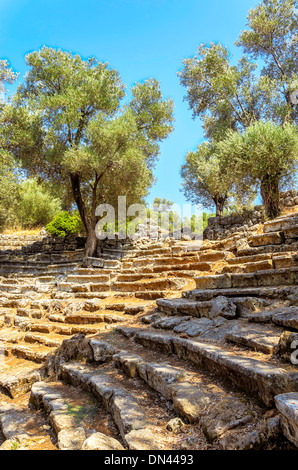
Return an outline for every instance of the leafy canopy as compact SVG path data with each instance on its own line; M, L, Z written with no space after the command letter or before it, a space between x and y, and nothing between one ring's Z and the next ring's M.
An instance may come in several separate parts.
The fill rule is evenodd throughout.
M244 178L248 179L251 185L258 185L269 178L273 181L277 180L280 187L287 187L295 184L295 180L297 172L298 154L298 135L296 126L292 124L286 124L282 127L269 121L264 123L260 122L255 123L251 126L242 134L230 131L225 139L218 145L222 156L231 172L239 179Z
M298 52L298 4L297 0L264 0L258 5L249 11L248 18L247 29L241 32L240 37L236 44L242 47L245 53L249 54L254 60L260 60L264 61L264 66L261 75L270 80L275 90L276 99L273 104L276 112L281 116L283 122L294 120L298 121L298 115L297 110L290 101L290 97L293 85L298 77L298 64L297 60Z

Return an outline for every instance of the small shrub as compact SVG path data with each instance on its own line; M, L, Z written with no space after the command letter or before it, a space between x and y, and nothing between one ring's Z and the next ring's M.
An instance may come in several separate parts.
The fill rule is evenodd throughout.
M81 219L77 213L71 214L66 211L60 213L45 227L48 233L54 236L61 237L65 237L69 235L76 234L80 233L81 229Z

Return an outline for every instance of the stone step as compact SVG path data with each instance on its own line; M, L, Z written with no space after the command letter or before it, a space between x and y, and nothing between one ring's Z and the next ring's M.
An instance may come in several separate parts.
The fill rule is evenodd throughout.
M260 323L264 324L265 323L273 323L277 325L292 329L297 329L298 307L296 306L289 307L283 306L284 307L272 308L266 310L262 310L256 313L247 319L251 322Z
M35 323L30 325L29 330L31 332L49 334L54 333L58 335L71 336L71 335L82 334L88 335L91 334L95 334L100 331L107 329L111 324L107 324L103 322L98 323L90 325L88 324L81 325L79 324L65 324L53 321L48 323L39 323L41 324Z
M180 264L175 264L166 266L166 265L152 267L152 272L156 273L160 273L167 272L168 275L175 275L180 272L185 273L188 271L194 273L198 271L205 272L210 272L212 269L212 265L211 263L203 262L192 262L194 263Z
M270 253L262 253L260 254L253 255L247 256L239 256L232 258L227 259L227 263L230 265L241 265L247 263L251 263L270 260L272 259L272 254Z
M293 307L286 309L281 309L278 313L277 311L273 312L271 313L273 313L271 321L276 324L282 326L286 328L289 328L297 331L298 329L298 307Z
M43 450L56 450L55 446L52 444L50 435L46 429L46 422L40 414L35 413L28 409L21 406L10 403L8 404L0 405L0 428L5 441L0 447L0 450L38 450L42 447Z
M119 430L122 438L126 445L131 450L154 450L159 448L155 441L153 433L149 427L150 423L134 396L109 375L99 370L79 364L70 363L61 365L61 373L62 379L76 386L80 385L85 389L89 391L98 399L102 402L108 412L112 415L113 419Z
M127 318L114 314L110 314L103 313L105 314L95 313L78 313L76 314L72 314L65 317L65 323L80 324L91 324L106 323L110 324L115 323L119 323L123 322L127 320Z
M121 274L117 275L117 282L133 282L141 280L158 278L159 277L157 274L149 273L134 273L130 274Z
M56 281L56 277L53 273L50 277L49 275L47 276L40 276L36 277L36 281L40 283L55 283Z
M146 280L142 282L141 281L127 282L116 282L112 284L112 291L129 292L135 292L147 290L153 291L162 290L180 290L185 286L186 282L181 279L159 279L155 280Z
M199 342L145 330L118 327L117 329L120 333L131 336L137 342L148 348L156 348L167 354L176 354L177 356L198 366L211 371L222 377L229 379L235 386L255 395L267 406L272 406L274 403L274 396L277 394L298 391L298 373L290 369L278 367L268 362L252 358L246 354L227 350L211 344Z
M153 291L147 290L149 291L138 291L134 293L134 295L137 299L148 300L155 300L161 298L166 298L169 294L168 290L163 290L165 291L159 290ZM172 291L171 290L171 294L176 295L178 295L178 292Z
M132 263L122 262L123 269L133 267L139 268L146 267L149 265L158 266L185 265L192 263L199 263L198 255L194 256L176 257L178 256L172 257L149 258L147 257L134 259ZM200 264L201 266L205 265L208 269L211 263L205 262Z
M75 275L79 275L79 276L83 275L87 276L88 275L109 275L109 276L113 275L114 271L114 268L106 269L108 268L79 268L75 270Z
M246 287L278 286L294 285L298 284L298 267L288 268L276 270L272 270L258 271L254 273L234 274L226 274L194 277L197 289L216 289Z
M283 232L276 231L278 232L272 232L254 235L253 235L248 238L248 242L250 246L255 247L270 245L280 245L284 243L285 242L285 238Z
M100 256L97 258L89 257L87 260L88 267L89 266L93 266L95 268L118 268L120 265L120 261L116 260L108 260L100 257Z
M298 223L295 224L297 225L293 225L289 227L284 228L283 232L286 240L290 239L293 240L297 240L298 238Z
M43 379L45 375L45 369L33 362L22 359L18 359L17 364L15 358L9 357L5 357L4 362L1 366L0 377L0 387L8 393L11 398L13 398L26 393L31 389L32 384Z
M32 344L41 344L46 346L50 348L56 348L60 346L64 338L60 337L58 337L52 334L51 336L47 335L30 333L26 333L24 337L24 342ZM64 337L67 338L67 336Z
M273 262L275 269L280 269L293 267L298 265L298 255L296 254L286 253L283 255L277 254L273 254Z
M273 263L272 260L263 260L265 261L250 262L246 262L243 264L236 264L230 265L223 267L222 271L220 272L225 273L252 273L265 270L270 270L274 269Z
M102 407L93 401L89 394L80 390L58 383L52 383L40 382L34 384L31 391L30 402L37 409L43 409L46 414L53 429L57 437L57 442L59 450L85 450L88 445L88 441L92 436L100 437L97 433L99 426L98 422L100 421L101 431L103 427L106 434L101 433L101 442L103 450L125 450L121 443L112 437L106 421L102 419L103 411ZM91 450L89 441L89 449Z
M83 275L79 274L81 275L68 275L67 278L67 282L70 283L103 283L107 286L110 280L110 276L108 275L97 274L89 275Z
M19 293L20 291L20 285L18 284L7 285L1 284L0 287L0 293L11 292Z
M37 319L42 319L43 317L46 318L48 314L48 311L46 310L38 309L34 309L30 308L30 309L21 308L17 308L17 316L28 318Z
M167 254L171 255L172 253L172 248L168 247L160 247L158 248L152 248L154 249L147 248L139 250L136 250L134 254L136 257L153 256L167 255Z
M286 217L281 217L264 223L263 228L264 233L282 231L287 228L297 224L298 222L298 218L297 214L294 214L294 215Z
M131 378L139 377L166 399L171 401L176 412L185 420L192 423L199 423L201 429L209 442L218 440L220 448L226 450L245 449L249 440L252 448L255 445L259 447L265 446L269 439L270 434L268 425L264 416L264 410L252 401L245 401L243 397L230 390L226 390L216 381L216 386L211 377L203 373L195 373L184 365L174 366L163 358L157 363L147 361L142 355L121 351L113 357L113 361ZM271 425L279 420L271 416ZM251 435L253 428L255 436Z
M281 414L281 424L282 430L286 438L290 441L298 448L298 393L289 393L287 394L280 394L275 397L275 403L277 408Z
M233 259L233 254L230 252L222 250L210 250L212 251L207 251L199 254L199 261L202 262L216 262L226 260Z
M5 344L5 349L7 348L10 354L18 358L24 359L32 362L41 363L45 363L49 355L53 352L55 348L51 348L46 346L42 346L31 344L30 347L22 344L15 344L11 346Z
M221 316L229 318L238 317L242 317L244 318L249 317L261 308L263 308L270 304L266 299L255 297L242 297L233 297L232 304L228 302L223 307L222 313L214 307L212 312L212 308L214 304L214 299L199 301L185 298L157 299L156 303L158 308L158 311L167 315L187 315L200 318L205 317L214 319L218 316ZM233 303L237 307L233 308ZM228 308L227 312L224 311Z
M297 242L294 242L290 243L285 243L281 245L270 245L254 247L246 248L237 248L237 252L238 256L244 257L246 256L250 256L267 253L282 254L288 252L290 252L297 253L298 249L298 244Z
M240 297L244 298L251 297L262 298L270 300L278 299L283 300L288 300L288 298L297 297L298 290L296 286L282 286L280 287L244 287L238 288L216 289L197 289L189 291L185 291L182 293L182 297L188 299L203 301L210 300L218 296L225 296L231 298Z
M226 334L225 338L229 341L249 348L253 350L262 352L262 353L271 355L277 352L280 340L283 330L281 329L263 325L252 325L248 323L244 324L234 326L230 332Z
M121 312L128 315L135 315L143 311L151 305L148 303L137 303L136 301L132 304L127 303L123 302L118 302L116 301L112 303L107 303L104 305L104 309L110 311L110 310L116 312Z

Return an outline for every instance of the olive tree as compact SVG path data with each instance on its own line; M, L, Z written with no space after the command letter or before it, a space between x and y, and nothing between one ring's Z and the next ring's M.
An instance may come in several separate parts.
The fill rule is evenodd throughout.
M31 173L50 181L70 184L73 198L76 204L87 233L86 256L94 255L97 248L97 240L95 230L97 219L95 214L97 204L101 200L99 192L106 193L105 188L100 185L105 181L108 185L113 173L129 167L129 164L143 168L138 174L140 178L144 175L143 186L148 188L152 181L152 170L159 151L159 143L173 130L173 101L163 99L158 81L153 79L135 85L131 90L132 98L128 104L121 106L121 100L125 95L125 87L117 71L94 58L83 60L81 56L45 47L38 52L33 52L25 57L29 70L25 77L24 84L19 87L15 101L16 108L28 113L31 119L40 121L41 134L34 133L32 149L34 158L27 153L20 156L23 166ZM125 185L117 188L118 193L125 191ZM17 153L17 144L13 149Z
M273 218L279 215L280 211L279 198L280 188L293 185L297 174L298 150L298 137L296 125L287 123L283 127L269 121L267 122L258 122L247 128L244 133L239 133L230 131L225 139L218 144L220 149L221 154L226 163L228 170L236 180L246 179L251 186L255 186L260 190L266 213L269 218Z
M239 39L236 44L242 47L245 53L249 55L255 60L262 60L264 64L262 75L270 80L275 90L275 98L271 105L275 107L277 113L279 113L283 122L289 122L298 118L297 109L291 99L292 84L298 77L298 39L297 35L298 27L298 4L297 0L264 0L254 8L249 11L247 24L248 28L241 32Z
M181 170L181 174L183 181L182 186L182 190L187 200L197 204L202 204L207 209L212 209L215 204L216 210L216 216L222 216L225 205L228 199L229 193L232 190L233 182L226 171L219 157L216 153L215 147L207 141L198 146L196 152L188 152L185 158L185 162Z

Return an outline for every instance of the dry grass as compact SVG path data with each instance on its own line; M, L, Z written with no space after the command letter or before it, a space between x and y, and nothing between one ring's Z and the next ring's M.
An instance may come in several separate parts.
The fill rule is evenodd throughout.
M39 235L42 229L42 227L38 227L33 229L25 229L19 226L20 227L16 227L6 228L2 233L2 234L7 235L15 235L19 236L28 235Z

